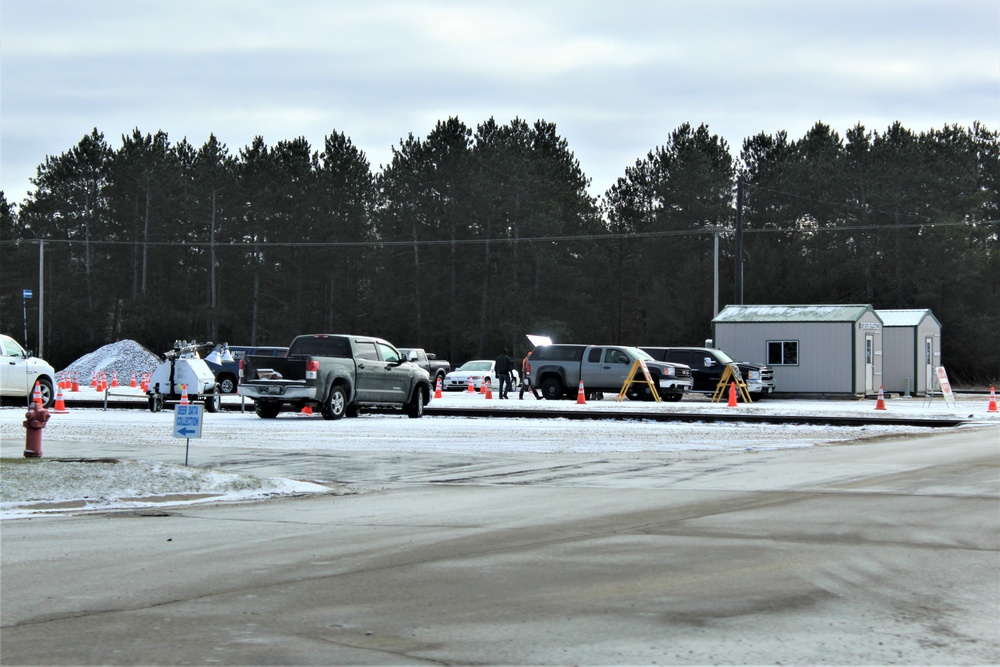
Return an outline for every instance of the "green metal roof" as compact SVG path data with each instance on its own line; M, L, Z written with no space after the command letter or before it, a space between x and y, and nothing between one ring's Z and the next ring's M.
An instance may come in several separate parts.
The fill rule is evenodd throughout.
M714 318L713 322L754 322L758 323L791 322L856 322L868 312L873 310L871 305L863 304L849 305L728 305Z

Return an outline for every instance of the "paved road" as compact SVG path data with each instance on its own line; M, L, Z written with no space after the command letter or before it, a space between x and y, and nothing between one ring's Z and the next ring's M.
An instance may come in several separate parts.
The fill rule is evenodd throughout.
M476 457L353 453L352 477L368 472L382 484L321 496L254 503L8 521L3 523L1 664L391 665L396 664L1000 664L1000 429L993 426L852 444L779 451L712 454L481 454ZM260 465L271 475L281 469L281 456Z

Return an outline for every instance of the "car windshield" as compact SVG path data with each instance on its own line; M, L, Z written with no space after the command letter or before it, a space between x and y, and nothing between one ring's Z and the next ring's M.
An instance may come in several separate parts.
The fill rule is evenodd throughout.
M730 357L726 353L721 350L715 350L720 362L724 364L728 364L735 363L735 360Z
M470 361L462 365L459 369L461 371L488 371L491 367L491 362L487 361Z
M633 355L638 359L642 359L646 361L656 361L653 357L646 352L638 348L629 348Z

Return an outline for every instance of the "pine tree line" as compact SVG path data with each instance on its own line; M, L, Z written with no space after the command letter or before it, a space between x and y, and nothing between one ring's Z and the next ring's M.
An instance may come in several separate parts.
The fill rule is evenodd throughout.
M553 123L515 119L504 126L491 119L473 129L452 117L421 138L410 135L393 148L391 162L377 173L345 134L333 131L318 150L302 138L267 144L260 137L234 155L212 135L201 147L136 130L113 149L97 128L60 156L45 158L32 182L36 189L15 210L1 194L0 320L6 333L20 333L23 290L39 286L39 241L44 241L45 355L58 368L108 342L129 338L161 353L178 338L285 346L297 333L346 332L381 336L399 345L425 347L455 362L493 355L502 347L523 351L526 333L547 334L560 341L655 345L698 344L711 335L717 270L720 303L869 303L878 308L931 308L943 324L944 361L957 382L988 383L1000 378L998 221L1000 204L1000 143L997 132L978 124L915 133L897 123L880 133L857 125L842 137L821 122L796 141L783 132L746 138L738 156L705 126L682 125L632 166L598 199L588 193L589 180Z

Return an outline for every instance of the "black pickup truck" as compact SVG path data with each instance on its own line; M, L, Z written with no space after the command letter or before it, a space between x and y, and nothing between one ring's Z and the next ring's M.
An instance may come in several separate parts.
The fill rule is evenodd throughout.
M406 360L393 345L382 339L363 336L336 334L313 334L299 336L292 340L285 357L251 355L245 359L243 383L237 387L239 395L254 399L257 416L274 419L286 407L299 412L307 406L318 409L325 419L339 419L344 416L355 417L362 408L395 409L404 411L409 417L420 418L433 393L429 373Z
M714 393L726 367L732 364L736 364L752 398L759 398L775 392L774 370L765 365L754 363L734 360L722 350L703 347L640 347L656 360L685 364L690 367L694 385L691 391L709 394Z

